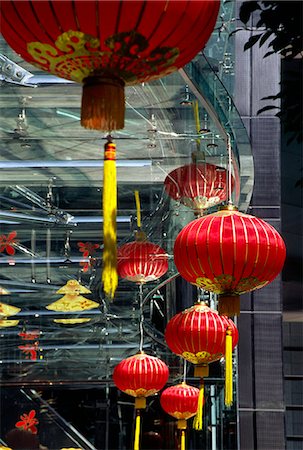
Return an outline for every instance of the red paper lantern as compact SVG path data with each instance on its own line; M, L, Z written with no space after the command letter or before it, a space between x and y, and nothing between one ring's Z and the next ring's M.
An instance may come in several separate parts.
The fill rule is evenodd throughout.
M181 444L180 446L181 450L185 449L185 430L187 426L186 420L194 416L197 412L198 407L199 389L195 387L187 385L184 381L183 383L168 388L163 391L160 399L160 403L165 412L179 420L178 421L177 425L181 432Z
M186 225L177 236L174 247L174 261L181 276L191 283L209 291L219 294L219 313L231 316L240 313L240 306L239 295L266 286L278 275L283 266L286 254L285 245L282 238L275 228L264 221L253 216L241 213L234 207L225 207L217 212L197 219Z
M164 181L165 188L168 195L175 200L179 201L186 206L191 208L197 215L202 215L203 210L217 205L226 200L227 196L227 174L226 169L209 163L201 162L182 166L174 170L168 174ZM234 179L232 177L232 187L234 183Z
M177 419L180 420L182 425L184 426L184 422L188 419L192 417L196 414L198 405L199 389L195 387L187 385L184 381L183 383L167 388L161 393L160 403L165 412Z
M135 397L136 419L135 437L134 444L134 450L139 450L140 422L140 410L145 408L146 404L146 397L148 397L155 394L162 389L168 380L169 372L167 365L160 359L153 356L147 355L143 352L139 352L139 353L123 360L114 368L113 376L113 380L116 386L122 391L129 395Z
M82 125L88 128L112 130L124 127L124 85L132 85L165 76L188 63L205 45L214 27L220 5L218 0L197 1L193 0L122 0L71 0L59 1L27 0L19 1L1 0L1 31L8 44L25 60L52 74L84 84L84 93L82 103Z
M153 395L163 388L168 379L169 371L167 365L160 359L156 357L148 355L143 352L140 352L121 361L115 368L113 374L113 379L116 386L122 391L138 399L137 404L145 404L145 397Z
M164 249L157 245L146 240L146 235L139 231L136 235L136 241L125 244L118 249L117 256L118 263L117 266L118 273L120 277L139 284L156 280L165 274L168 269L168 258Z
M168 322L165 332L165 339L171 351L192 363L197 365L196 376L200 375L204 376L208 376L208 364L218 360L225 356L226 334L227 330L231 330L232 340L232 348L236 347L238 340L238 331L233 321L225 316L220 316L217 311L211 309L203 302L197 303L191 307L177 314Z

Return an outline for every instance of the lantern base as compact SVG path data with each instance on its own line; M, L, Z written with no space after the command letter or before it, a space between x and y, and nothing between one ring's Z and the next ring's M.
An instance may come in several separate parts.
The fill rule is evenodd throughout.
M218 308L219 315L224 315L229 317L238 316L240 315L240 296L238 295L219 295Z
M117 130L124 128L125 102L124 85L126 84L121 79L108 76L88 76L84 81L82 96L81 115L81 125L85 128L107 131Z
M208 364L199 364L194 367L194 377L196 377L203 378L208 376L209 374L209 368Z
M187 427L187 423L185 419L178 419L177 423L177 427L178 429L185 430Z
M135 400L135 408L138 409L145 409L146 407L146 398L144 397L136 397Z

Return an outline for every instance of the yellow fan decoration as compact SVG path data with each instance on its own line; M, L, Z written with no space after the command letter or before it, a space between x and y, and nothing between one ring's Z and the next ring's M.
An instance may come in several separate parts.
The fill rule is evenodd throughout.
M56 293L61 294L65 294L62 298L46 306L46 309L63 312L76 312L93 309L99 306L99 304L82 296L81 294L88 294L92 292L85 287L80 284L77 280L69 280L63 287L59 289Z
M12 316L16 314L21 311L21 309L17 307L13 306L0 302L0 318L11 316Z
M3 319L5 320L0 320L0 328L7 327L11 327L15 326L19 324L19 320L9 320Z
M92 319L88 318L77 318L75 319L54 319L55 324L56 323L69 324L79 324L88 322Z

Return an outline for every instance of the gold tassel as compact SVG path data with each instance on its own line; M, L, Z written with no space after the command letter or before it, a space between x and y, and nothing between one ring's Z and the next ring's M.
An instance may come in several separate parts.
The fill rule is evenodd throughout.
M118 284L117 265L116 231L117 196L116 175L116 145L110 141L105 144L104 159L103 193L103 239L104 243L103 258L103 266L102 279L104 291L108 297L113 298Z
M136 206L137 218L137 224L139 230L141 227L141 209L140 202L139 191L136 190L134 193L135 195Z
M185 437L185 431L183 428L181 431L181 435L180 450L185 450L185 446L186 442Z
M138 408L136 411L135 434L134 443L134 450L139 450L140 434L141 424L141 420L140 411Z
M233 380L232 376L233 372L232 363L232 331L230 327L228 327L226 331L225 354L225 405L227 406L231 406L233 402Z
M230 317L239 316L240 314L240 296L238 295L226 295L222 294L224 295L219 295L218 308L219 315L224 315Z
M204 381L205 380L201 379L200 386L200 390L198 400L198 404L197 413L194 419L193 426L194 429L197 430L202 430L203 424L203 416L204 396Z
M81 114L81 125L86 128L105 131L112 130L116 130L124 128L125 102L124 86L125 82L121 79L103 75L105 76L93 76L87 77L84 81L82 97Z

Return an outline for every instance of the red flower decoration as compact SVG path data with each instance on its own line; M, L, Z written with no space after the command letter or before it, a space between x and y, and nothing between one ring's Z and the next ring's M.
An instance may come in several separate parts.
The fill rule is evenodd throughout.
M15 249L14 247L18 242L19 241L14 238L17 236L17 232L15 231L10 232L7 237L5 235L1 235L0 238L0 253L6 251L8 255L14 255L15 253Z
M18 346L19 349L26 355L26 359L35 360L33 361L37 360L37 353L38 345L37 341L34 345L32 344L27 344L23 346Z
M18 428L23 428L21 429L27 430L33 433L33 434L37 434L37 430L36 426L39 422L35 416L36 415L36 411L35 410L31 410L28 414L25 413L20 416L21 421L16 422L15 426Z
M20 332L18 335L24 340L33 340L38 339L40 335L40 331L36 330L34 331L24 332Z
M79 251L83 253L83 257L87 258L93 255L95 252L100 246L99 244L92 244L91 242L87 242L83 243L84 242L78 242L77 244L79 248ZM84 260L79 262L82 267L83 272L87 272L89 269L91 265L91 261L86 261Z

